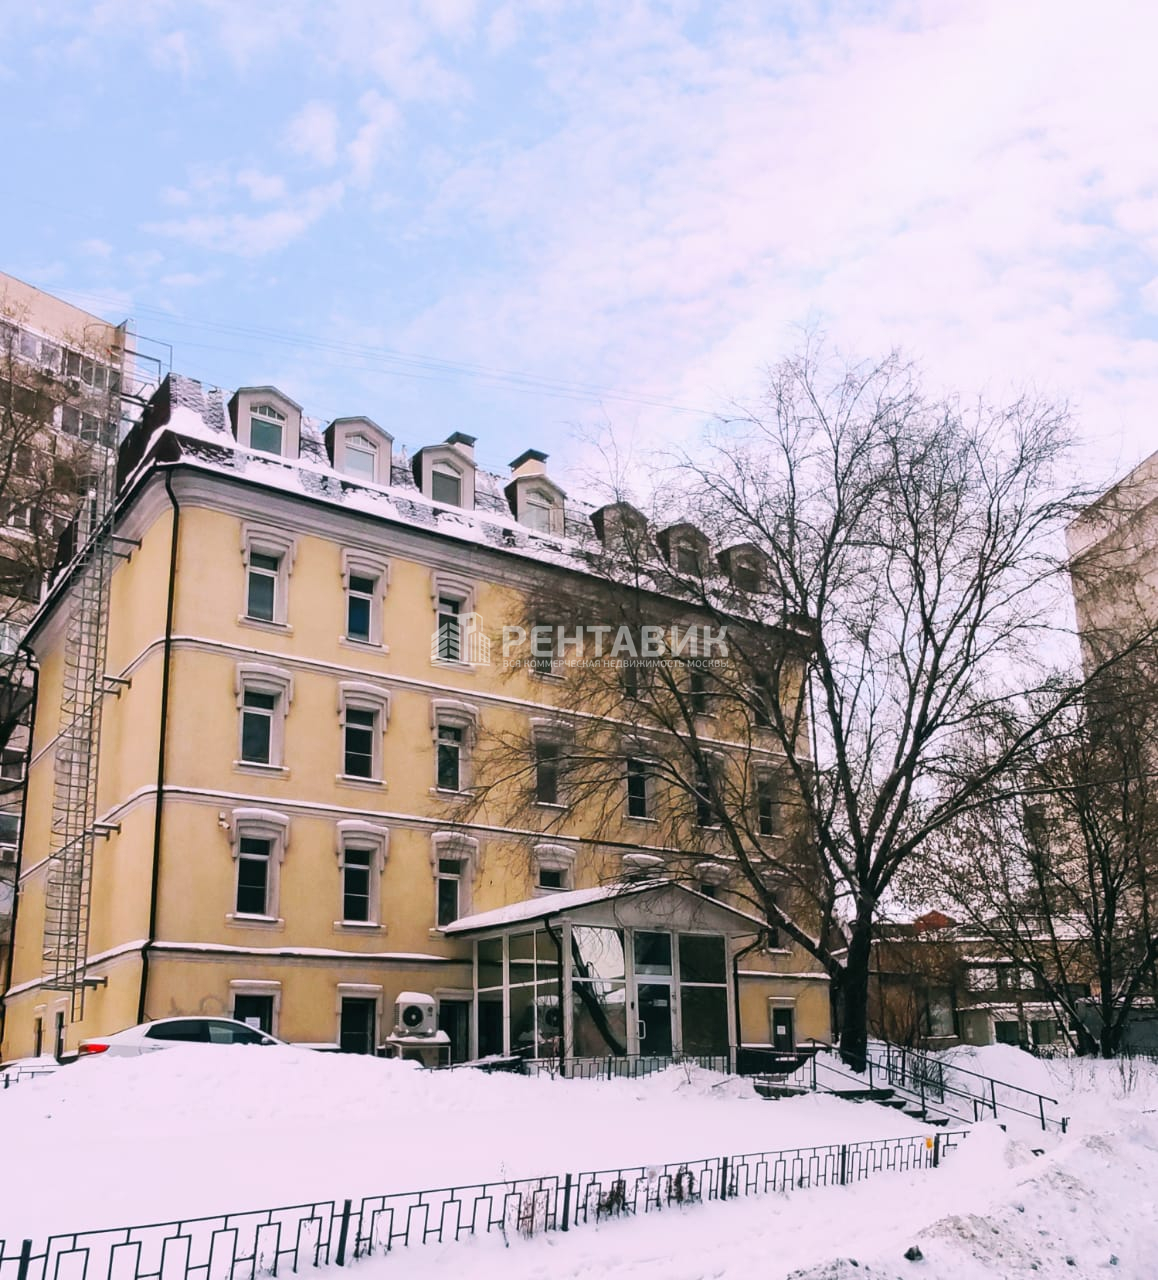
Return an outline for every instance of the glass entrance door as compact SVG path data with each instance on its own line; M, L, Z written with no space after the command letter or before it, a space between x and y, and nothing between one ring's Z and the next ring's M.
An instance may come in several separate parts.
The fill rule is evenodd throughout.
M639 1025L639 1052L645 1055L670 1056L673 1049L673 1002L672 985L640 981L637 988L637 1005Z

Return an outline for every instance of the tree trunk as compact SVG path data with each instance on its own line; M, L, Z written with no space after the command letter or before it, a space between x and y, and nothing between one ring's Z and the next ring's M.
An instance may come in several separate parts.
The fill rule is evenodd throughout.
M840 1035L840 1050L842 1061L856 1072L865 1072L867 1057L869 981L872 935L872 919L870 915L856 921L850 938L845 969L841 986L842 1021Z

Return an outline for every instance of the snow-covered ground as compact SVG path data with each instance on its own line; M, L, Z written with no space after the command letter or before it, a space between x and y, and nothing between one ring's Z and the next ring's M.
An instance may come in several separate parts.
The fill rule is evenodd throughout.
M820 1096L769 1103L758 1099L745 1082L678 1067L643 1081L575 1082L463 1073L425 1073L398 1063L304 1052L189 1047L134 1060L86 1062L0 1094L0 1132L7 1175L0 1196L0 1239L32 1235L398 1190L917 1133L924 1127L893 1110ZM852 1277L1126 1277L1151 1280L1158 1275L1158 1066L1094 1062L1040 1062L1010 1047L957 1052L964 1066L1057 1097L1072 1124L1066 1137L1011 1122L1008 1133L986 1120L935 1170L878 1176L859 1185L692 1206L504 1244L501 1236L407 1250L358 1262L358 1271L376 1279L441 1277L452 1267L483 1280L626 1280L630 1277L843 1280ZM911 1245L921 1249L922 1261L904 1258Z

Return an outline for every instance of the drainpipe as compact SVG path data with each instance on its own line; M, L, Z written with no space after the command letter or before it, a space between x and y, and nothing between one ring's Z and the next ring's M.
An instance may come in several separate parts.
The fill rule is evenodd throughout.
M175 578L177 566L179 539L180 507L172 488L172 470L165 470L165 486L173 511L163 657L153 846L148 927L145 942L141 950L141 968L137 1023L145 1022L149 971L150 952L155 940L158 908L164 789L166 777L166 753L175 594Z
M16 929L20 898L20 877L22 866L28 796L28 778L32 755L33 738L32 729L35 725L39 686L40 669L34 653L22 640L17 648L24 653L25 660L32 672L33 681L31 706L32 713L28 745L24 765L24 785L21 800L19 836L13 888L14 893L10 929L8 952L6 959L3 987L0 991L0 1044L2 1044L6 1025L7 993L10 987L14 960Z
M736 1053L733 1068L738 1073L741 1048L743 1043L742 1036L742 1025L740 995L739 961L759 948L761 938L757 937L755 941L734 954L732 958L732 967Z

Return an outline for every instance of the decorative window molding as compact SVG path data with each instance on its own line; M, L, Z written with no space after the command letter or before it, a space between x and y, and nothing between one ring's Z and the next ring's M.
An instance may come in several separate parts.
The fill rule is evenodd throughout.
M345 597L344 639L349 643L366 644L383 649L382 619L383 607L390 579L389 560L358 548L342 548L342 578Z
M339 776L344 780L352 779L367 782L381 782L383 778L383 737L389 721L390 699L389 692L374 685L342 681L339 685L339 722L342 738L342 766Z
M269 1033L276 1037L279 1033L282 983L276 980L238 979L229 982L230 998L230 1017L236 1017L234 996L253 996L269 999L271 1003L271 1013Z
M244 522L242 526L241 549L245 574L245 590L240 621L284 628L288 622L288 585L296 555L297 539L275 528Z
M438 928L470 913L473 887L479 868L479 841L455 831L432 832L431 841L431 860L434 895L433 907L435 927Z
M360 820L342 820L337 825L337 856L339 872L339 911L336 923L342 926L381 926L381 880L388 854L390 830L379 825Z
M231 920L280 923L279 912L281 869L289 843L290 819L280 812L258 807L246 807L233 809L228 819L232 857L235 865L235 882L232 908L226 917ZM264 902L259 904L252 900L264 889ZM263 910L253 909L259 905L264 906Z
M574 889L574 871L577 851L570 847L556 844L542 843L534 846L532 856L534 876L533 896L545 896L556 892Z
M237 665L235 677L236 704L238 709L238 749L237 766L256 769L283 768L285 756L285 728L288 709L293 699L294 681L289 670L262 663L243 662Z
M422 494L438 505L474 510L476 497L476 466L473 454L474 438L457 432L444 443L422 448L415 455L413 464L416 481Z
M476 663L486 665L490 662L491 641L483 628L482 619L475 609L476 587L473 581L459 575L434 570L431 575L431 593L434 615L431 645L431 662L438 664L448 664L461 668L472 668Z
M431 724L435 755L435 790L442 792L461 792L469 789L471 773L471 758L478 727L478 710L469 704L449 699L431 699Z

